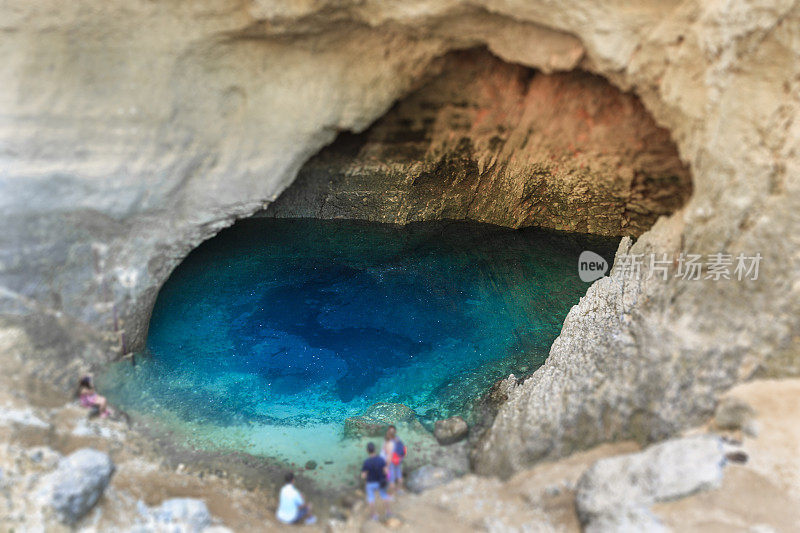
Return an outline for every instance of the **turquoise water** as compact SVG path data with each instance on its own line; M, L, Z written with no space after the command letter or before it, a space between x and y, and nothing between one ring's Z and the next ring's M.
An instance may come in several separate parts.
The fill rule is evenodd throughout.
M456 414L469 417L472 403L498 379L512 373L527 376L543 363L567 313L589 287L578 279L577 257L587 246L608 256L616 242L588 243L577 237L531 229L515 231L476 223L424 223L402 226L346 221L251 219L240 222L195 249L173 273L160 292L152 315L146 353L137 355L137 364L117 363L100 380L101 389L118 405L177 429L197 446L242 449L291 463L318 456L335 440L341 446L343 421L377 402L398 402L410 406L425 423Z

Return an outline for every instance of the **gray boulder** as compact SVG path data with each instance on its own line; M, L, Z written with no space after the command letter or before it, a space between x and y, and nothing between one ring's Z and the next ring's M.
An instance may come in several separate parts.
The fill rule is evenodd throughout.
M469 428L465 420L459 416L455 416L444 420L440 420L435 423L434 431L434 435L438 442L443 445L447 445L455 443L466 438L469 431Z
M108 485L115 470L114 464L107 454L91 448L85 448L77 451L59 461L55 471L45 476L41 482L41 493L45 500L45 504L52 508L61 522L72 525L85 515L97 502Z
M719 403L716 409L714 417L714 423L717 428L721 430L744 430L747 434L755 433L755 425L754 418L756 414L755 410L747 403L737 398L726 398Z
M441 467L451 471L457 476L464 475L470 471L469 456L469 444L466 439L451 445L434 447L425 457L423 461L414 466L420 466L423 464L428 464ZM412 457L411 462L415 459Z
M400 403L388 403L380 402L372 405L364 412L364 416L368 418L381 421L388 424L411 423L416 420L415 412L409 407Z
M211 525L212 519L211 515L204 501L198 499L188 498L176 498L165 500L160 506L151 510L151 515L152 519L156 524L163 525L171 525L176 526L176 530L194 533L202 531Z
M406 483L406 487L413 492L420 493L424 491L447 483L453 480L456 476L454 472L448 469L442 467L430 465L425 465L413 471L407 476Z
M421 423L417 420L415 412L406 405L398 403L386 403L380 402L372 405L365 411L363 415L350 417L345 420L344 433L346 437L378 437L384 435L389 425L403 426L404 428L423 429Z
M650 515L649 508L652 503L680 498L701 490L705 490L719 486L722 480L725 461L722 443L718 437L704 435L667 441L637 453L611 457L597 461L581 476L577 487L576 504L579 517L588 529L596 529L604 524L603 531L626 531L632 528L623 524L651 522L652 529L658 521ZM610 526L619 523L619 528Z
M378 437L384 435L389 425L388 423L378 420L370 419L364 416L353 416L347 418L344 423L344 435L347 437Z

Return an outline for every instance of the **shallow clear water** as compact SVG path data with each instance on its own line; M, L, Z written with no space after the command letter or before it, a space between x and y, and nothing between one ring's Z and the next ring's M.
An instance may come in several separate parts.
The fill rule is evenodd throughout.
M537 230L513 230L472 223L425 223L401 226L345 221L252 219L241 222L200 246L178 267L161 290L152 316L146 353L137 355L137 364L117 363L99 381L101 388L115 404L175 429L195 446L243 450L298 464L342 447L342 422L376 402L404 402L426 421L458 414L468 417L474 399L484 393L494 381L511 373L527 375L543 363L568 311L588 289L577 275L577 256L589 245L579 238ZM608 254L616 241L594 241L591 249Z

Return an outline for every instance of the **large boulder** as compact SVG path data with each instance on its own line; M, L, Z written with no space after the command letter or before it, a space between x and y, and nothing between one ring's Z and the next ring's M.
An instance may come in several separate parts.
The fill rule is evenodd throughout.
M421 426L413 410L404 404L396 403L384 403L380 402L374 404L367 409L363 415L350 417L345 420L344 429L345 437L376 437L383 436L389 425Z
M415 412L409 407L400 403L390 403L380 402L372 405L365 411L364 416L368 418L378 420L390 424L411 423L416 420Z
M367 418L363 416L355 416L346 418L344 425L344 434L348 437L378 437L383 435L388 427L387 423Z
M616 531L631 530L626 524L656 524L657 520L650 515L649 506L655 503L683 497L698 491L718 487L722 480L725 461L722 441L718 437L704 435L667 441L637 453L615 456L597 461L582 476L577 485L576 506L581 521L595 530ZM609 525L618 524L618 528Z
M65 524L72 525L82 518L97 502L108 485L115 470L115 466L107 454L91 448L83 448L60 460L55 471L45 476L41 481L41 494L46 504L54 510L59 520Z
M440 420L435 423L434 431L434 435L438 442L443 445L448 445L453 444L467 437L469 428L465 420L459 416L455 416L444 420Z
M407 488L413 492L420 493L424 491L447 483L456 478L455 473L447 468L431 465L424 465L419 468L411 472L407 477L405 483Z

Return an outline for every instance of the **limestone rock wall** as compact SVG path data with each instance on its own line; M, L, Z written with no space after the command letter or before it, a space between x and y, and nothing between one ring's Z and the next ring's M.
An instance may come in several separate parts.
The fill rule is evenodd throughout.
M344 135L304 165L294 183L266 210L267 215L283 217L354 218L396 223L435 219L468 219L514 227L534 226L606 235L640 235L660 216L671 214L691 195L691 179L665 129L657 127L634 96L624 94L599 77L580 72L547 75L503 62L479 49L449 54L432 65L433 75L420 89L403 99L361 135Z
M191 2L10 0L0 7L0 208L0 326L19 324L27 332L31 367L48 379L67 381L78 367L107 358L93 339L118 343L124 332L128 349L141 346L157 288L190 249L236 219L262 209L285 189L305 161L343 130L361 132L422 79L434 59L451 50L484 45L500 58L548 72L579 68L601 75L622 90L635 92L659 125L668 129L693 177L693 196L683 209L641 236L629 252L762 253L760 280L749 283L652 279L627 285L624 292L613 281L599 281L571 313L546 365L513 392L474 458L478 471L505 475L537 459L610 438L632 435L651 440L666 435L710 410L717 392L756 372L780 375L798 367L800 234L800 8L794 0L592 2L588 0L309 1L305 2L206 0Z

